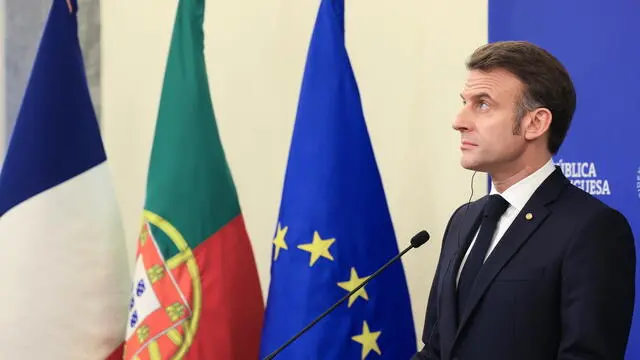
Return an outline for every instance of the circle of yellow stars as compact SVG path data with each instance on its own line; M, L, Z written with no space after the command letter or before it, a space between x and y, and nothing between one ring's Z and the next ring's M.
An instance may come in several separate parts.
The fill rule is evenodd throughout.
M301 244L297 246L298 249L308 252L310 256L309 261L309 267L313 267L322 257L330 261L334 261L334 258L330 251L331 246L335 243L336 239L332 238L323 239L318 231L314 231L311 243ZM371 331L367 322L363 320L362 333L358 335L352 336L352 340L362 345L361 359L364 360L372 351L380 355L382 354L377 342L383 331ZM274 263L278 260L281 250L287 251L289 249L286 240L286 236L289 228L278 223L276 234L272 242L274 246L273 257ZM360 277L355 268L351 266L349 279L345 281L336 283L338 286L348 292L350 292L367 280L369 276ZM369 298L366 290L366 286L364 286L348 298L348 306L349 308L360 298L367 302Z

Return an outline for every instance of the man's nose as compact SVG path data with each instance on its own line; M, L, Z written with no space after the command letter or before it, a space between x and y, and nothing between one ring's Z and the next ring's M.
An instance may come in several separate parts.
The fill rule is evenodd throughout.
M454 119L452 126L454 130L462 132L464 131L468 131L470 126L470 123L468 115L468 111L464 108L459 111L459 112Z

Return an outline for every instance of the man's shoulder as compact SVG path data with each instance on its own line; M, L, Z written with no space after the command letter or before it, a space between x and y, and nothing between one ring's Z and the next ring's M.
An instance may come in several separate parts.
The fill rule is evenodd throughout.
M628 220L623 213L596 197L573 185L569 185L554 207L553 215L566 217L569 222L580 222L586 227L591 227L599 225L612 224L612 223L628 227L629 225Z
M620 212L600 199L573 185L569 185L558 199L557 204L558 214L573 214L578 216L582 219L587 221L594 216L605 214L616 216L623 216Z
M620 261L624 261L625 255L619 254L635 254L635 239L629 220L622 212L606 203L602 200L574 186L569 186L565 192L564 196L555 204L550 216L556 216L555 224L561 224L565 229L562 233L567 234L567 251L571 252L576 249L579 254L587 249L604 254L614 248L618 249L614 253L619 255Z

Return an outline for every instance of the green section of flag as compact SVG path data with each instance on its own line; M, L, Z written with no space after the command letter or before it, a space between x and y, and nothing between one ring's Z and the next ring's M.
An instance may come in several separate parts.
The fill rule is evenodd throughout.
M236 190L225 157L217 127L210 95L204 55L204 36L203 32L204 10L204 0L179 1L167 63L148 174L145 209L160 215L178 230L192 249L208 238L240 213ZM159 231L153 232L166 260L178 251L171 241Z

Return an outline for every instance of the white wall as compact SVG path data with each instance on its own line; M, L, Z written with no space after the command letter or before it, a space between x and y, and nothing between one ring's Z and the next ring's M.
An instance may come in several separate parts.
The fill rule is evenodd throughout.
M433 235L430 243L404 258L411 294L417 334L421 334L426 302L441 243L441 237L451 212L469 197L471 173L459 167L458 135L451 129L451 123L460 104L459 95L465 76L464 61L474 48L487 41L487 0L473 1L406 0L399 2L380 0L349 0L346 7L348 48L361 91L365 112L401 248L405 247L410 237L420 229L426 229ZM206 19L206 52L214 105L221 134L238 190L257 260L265 297L268 290L271 243L306 54L319 0L239 0L235 1L208 1ZM146 173L163 74L177 0L110 0L102 2L102 117L103 132L129 239L132 261L144 197ZM486 193L486 176L476 176L475 197Z

